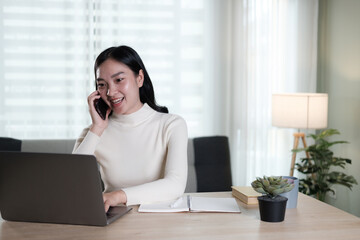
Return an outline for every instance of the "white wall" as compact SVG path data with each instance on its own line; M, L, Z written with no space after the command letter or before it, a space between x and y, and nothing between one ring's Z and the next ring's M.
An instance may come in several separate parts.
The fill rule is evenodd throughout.
M329 95L329 122L328 127L338 129L342 135L333 138L333 140L347 140L349 144L336 145L333 149L335 156L349 158L352 160L352 164L347 166L347 168L344 172L354 176L360 184L360 13L360 0L320 0L319 11L319 31L318 88L318 92L327 92ZM336 193L336 199L327 198L328 202L337 207L360 217L360 185L357 184L352 191L342 186L334 186Z

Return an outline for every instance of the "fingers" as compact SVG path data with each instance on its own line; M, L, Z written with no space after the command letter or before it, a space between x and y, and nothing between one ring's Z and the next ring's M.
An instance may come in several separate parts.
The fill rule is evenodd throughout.
M121 190L119 191L117 191L106 193L103 194L104 207L106 212L110 209L109 208L113 206L117 206L119 204L126 203L126 194Z
M107 200L107 194L103 194L103 199L105 211L106 212L109 210L110 206Z
M107 112L107 116L105 120L102 119L97 111L96 111L94 102L96 99L100 99L101 97L98 91L97 90L93 92L88 96L88 101L89 111L92 121L92 126L90 130L91 131L96 134L96 135L101 136L103 132L106 128L108 124L108 115L109 115L111 111L111 109L109 109L110 112Z
M117 204L115 200L112 195L112 193L105 193L104 192L103 197L105 212L107 212L111 206L116 206Z
M110 205L105 202L104 204L105 212L109 212L108 211L110 207Z
M88 101L89 107L94 108L94 101L95 99L99 99L101 97L98 91L97 90L93 92L88 96Z
M95 111L96 111L95 109L94 102L95 100L100 98L100 94L97 92L99 91L95 91L93 92L89 95L87 101L88 99L88 103L90 112Z

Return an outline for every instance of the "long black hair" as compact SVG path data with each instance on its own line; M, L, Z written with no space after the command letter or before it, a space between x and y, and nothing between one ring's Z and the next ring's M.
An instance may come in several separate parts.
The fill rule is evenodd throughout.
M130 47L122 45L117 47L111 47L107 49L100 53L95 62L94 66L95 80L96 78L96 72L99 67L102 63L108 59L112 59L127 65L134 73L136 77L142 69L144 76L143 86L139 88L140 101L143 103L147 103L150 107L156 111L164 113L168 113L168 109L164 106L160 106L156 103L153 86L151 80L143 63L140 57L136 51ZM95 82L96 85L96 79Z

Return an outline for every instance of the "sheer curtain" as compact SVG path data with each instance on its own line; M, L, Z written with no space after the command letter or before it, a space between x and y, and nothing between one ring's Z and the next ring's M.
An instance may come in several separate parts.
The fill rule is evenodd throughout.
M190 136L202 135L212 127L212 122L208 116L211 109L204 107L212 83L205 69L210 69L207 52L213 47L208 44L209 35L212 31L208 24L212 9L212 2L208 5L202 0L191 1L187 0L176 1L172 0L52 0L48 1L40 0L1 0L0 5L0 41L1 45L0 72L0 136L34 139L39 138L76 138L84 127L90 124L86 98L94 89L93 63L96 56L105 48L118 45L128 45L134 48L141 56L152 79L158 103L167 106L171 112L183 116L188 124Z
M294 129L279 129L271 126L271 93L288 92L315 92L316 90L318 1L314 0L305 1L301 0L271 0L267 1L251 0L233 1L232 12L232 75L230 81L230 87L227 94L231 96L229 104L231 111L228 115L228 129L232 144L232 164L234 183L240 185L249 185L256 176L269 175L288 175L289 171Z

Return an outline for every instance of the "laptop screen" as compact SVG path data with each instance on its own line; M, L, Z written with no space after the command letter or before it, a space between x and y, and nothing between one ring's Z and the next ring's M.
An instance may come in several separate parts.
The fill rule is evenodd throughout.
M101 185L96 158L91 155L59 154L47 153L3 152L0 152L0 210L2 217L6 220L72 224L95 225L103 226L108 224L103 202ZM129 212L129 208L123 207L124 212Z

